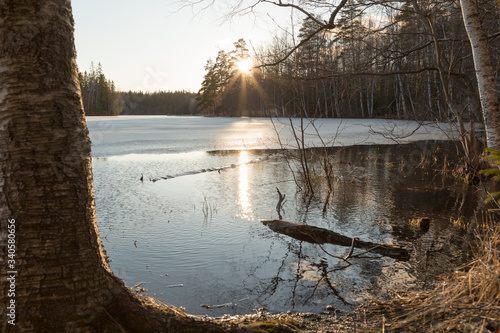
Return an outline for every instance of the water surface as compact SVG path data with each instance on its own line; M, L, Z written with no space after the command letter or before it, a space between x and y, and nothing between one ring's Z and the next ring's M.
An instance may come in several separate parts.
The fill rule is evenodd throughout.
M283 219L327 228L348 236L375 242L399 244L410 247L409 242L422 236L409 227L409 219L415 216L431 216L434 222L427 235L435 235L449 227L449 213L466 214L473 208L462 204L463 190L449 181L420 173L416 167L424 156L429 155L447 136L433 127L421 128L404 141L433 139L408 145L380 145L394 142L374 133L377 129L415 129L415 123L374 120L317 120L315 128L308 126L307 146L320 145L319 132L324 142L337 147L329 151L336 164L334 190L325 206L326 193L319 190L316 199L303 201L280 147L293 144L287 120L256 119L184 117L123 117L109 118L87 117L92 143L94 182L97 214L102 242L111 261L110 267L130 287L141 286L149 295L174 305L185 307L188 313L216 316L224 314L246 314L263 307L272 312L291 310L321 312L328 305L347 310L368 297L380 295L392 288L403 287L418 280L410 263L370 254L346 263L331 256L345 256L349 248L326 244L321 247L275 233L258 221L276 218L277 188L286 195ZM276 131L281 132L281 144L276 138Z

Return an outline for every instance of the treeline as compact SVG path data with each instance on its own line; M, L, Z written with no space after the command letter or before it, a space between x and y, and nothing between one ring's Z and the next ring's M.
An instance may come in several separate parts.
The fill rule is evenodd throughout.
M247 75L238 70L239 55L247 51L243 40L238 41L232 51L220 51L215 61L209 60L205 67L206 73L203 85L198 94L199 106L206 115L226 115L336 117L385 117L405 119L480 119L480 104L470 42L463 22L460 5L455 1L437 1L389 2L360 2L348 1L339 14L335 28L315 34L321 24L328 21L319 16L310 16L303 20L295 35L275 36L271 43L255 50L253 57L257 68ZM481 20L488 42L495 68L500 67L500 8L494 0L478 0Z
M85 114L91 116L114 116L120 114L123 108L123 103L121 95L116 89L113 81L107 79L104 74L100 62L96 69L93 63L91 64L90 70L79 74L79 78Z
M196 94L186 91L171 91L143 92L117 92L114 82L107 79L103 72L102 66L99 62L97 69L92 62L90 70L79 74L80 84L85 113L87 116L105 116L128 115L192 115L196 113L197 109L195 100Z
M196 115L197 109L195 100L196 94L186 91L159 91L151 93L137 92L130 91L121 94L124 102L123 110L121 114L126 115Z

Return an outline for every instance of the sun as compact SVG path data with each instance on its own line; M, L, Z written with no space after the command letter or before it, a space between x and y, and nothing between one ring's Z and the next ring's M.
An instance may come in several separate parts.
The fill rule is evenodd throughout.
M253 67L253 63L252 60L247 58L247 59L240 60L237 64L236 63L238 70L244 74L249 74Z

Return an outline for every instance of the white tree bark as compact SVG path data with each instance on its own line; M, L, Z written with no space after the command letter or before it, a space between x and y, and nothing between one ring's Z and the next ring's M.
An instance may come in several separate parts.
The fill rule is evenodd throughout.
M491 148L500 149L500 114L499 91L495 81L495 72L492 64L490 52L488 46L486 34L481 24L476 0L460 0L464 24L466 28L472 48L474 62L482 111L484 125L486 134L487 146Z

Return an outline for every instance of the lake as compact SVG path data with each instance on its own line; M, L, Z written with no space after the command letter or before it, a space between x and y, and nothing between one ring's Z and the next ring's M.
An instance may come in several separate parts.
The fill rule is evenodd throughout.
M282 210L284 221L302 222L373 242L390 243L412 248L410 242L416 239L437 237L450 227L450 216L471 215L474 208L470 192L446 178L419 172L417 166L425 159L432 161L437 146L451 146L444 142L453 131L449 126L428 124L420 127L414 122L381 120L335 119L316 120L314 124L306 123L304 141L307 147L321 146L322 142L333 147L329 151L335 162L334 190L326 205L322 190L311 200L307 200L299 193L282 148L293 148L295 142L288 119L133 116L86 117L92 143L94 186L97 215L102 243L110 259L110 268L132 288L142 287L148 295L176 306L185 307L188 313L198 315L248 314L265 307L269 312L294 311L322 312L328 304L346 311L369 297L384 295L387 291L422 282L417 264L393 259L370 253L344 262L332 256L344 257L350 248L330 244L318 245L304 242L276 233L261 223L258 219L276 219L277 187L287 198ZM428 215L433 222L425 235L410 227L409 219ZM386 137L389 132L400 137L396 140ZM293 119L294 125L300 126L300 119ZM400 136L411 131L411 137Z

